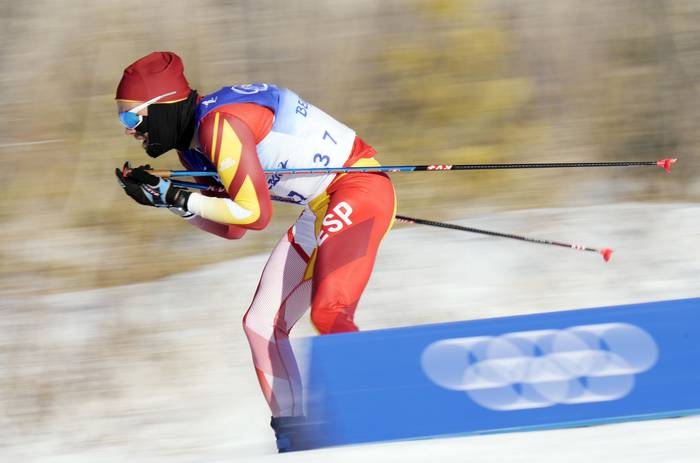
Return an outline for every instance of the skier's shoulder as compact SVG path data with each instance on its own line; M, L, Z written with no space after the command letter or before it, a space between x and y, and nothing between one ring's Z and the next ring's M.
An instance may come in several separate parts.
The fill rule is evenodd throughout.
M263 83L257 83L253 84L243 84L227 85L213 92L203 96L200 100L197 107L197 113L201 115L205 114L222 106L238 103L252 103L273 109L277 106L281 92L287 91L286 90L273 84Z
M272 127L274 119L274 113L266 107L253 103L232 103L215 109L204 117L200 124L200 133L213 130L214 126L222 123L227 120L230 126L235 120L242 121L245 125L253 134L256 144L260 142L270 131Z

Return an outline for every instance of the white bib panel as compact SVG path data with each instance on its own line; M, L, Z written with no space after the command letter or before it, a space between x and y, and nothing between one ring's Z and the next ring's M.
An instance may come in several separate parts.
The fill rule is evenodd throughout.
M323 167L342 167L349 157L356 136L354 131L314 106L304 101L295 93L287 89L280 89L279 104L271 132L257 145L258 156L263 169ZM272 174L267 176L268 185L272 194L292 199L300 204L306 204L324 191L334 178L335 174L325 174L313 175L305 174L291 175L287 174L283 175Z

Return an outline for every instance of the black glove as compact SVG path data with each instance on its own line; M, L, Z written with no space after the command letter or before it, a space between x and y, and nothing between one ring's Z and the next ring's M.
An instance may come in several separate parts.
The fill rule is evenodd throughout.
M115 172L118 181L127 194L140 204L149 206L175 208L187 213L187 201L191 192L185 189L173 186L171 181L155 176L146 171L151 169L150 165L141 166L132 169L127 161L121 170L115 168Z

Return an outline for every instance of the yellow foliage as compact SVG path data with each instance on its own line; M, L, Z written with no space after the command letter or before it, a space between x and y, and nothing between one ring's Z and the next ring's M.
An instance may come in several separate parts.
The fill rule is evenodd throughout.
M475 84L478 90L479 97L476 110L485 112L494 111L503 111L514 110L520 108L530 100L532 96L532 87L529 81L525 79L514 78L508 79L498 79L482 82Z
M432 19L455 19L455 18L463 20L468 19L471 15L471 7L475 2L475 0L431 0L427 1L419 2L418 8L420 13L425 16Z
M493 145L475 145L471 146L466 146L448 150L444 154L445 159L453 159L455 163L475 163L482 164L491 163L499 157L499 152L497 147Z
M534 95L533 83L529 79L513 75L507 65L510 51L509 36L497 22L490 22L479 14L476 1L427 0L421 3L415 32L410 39L403 38L400 44L388 44L387 49L378 55L384 70L385 82L392 90L390 97L385 100L380 114L381 130L377 135L386 149L397 157L396 163L492 163L513 161L512 155L522 153L522 147L545 140L544 127L529 119L527 108ZM483 195L488 195L514 177L513 171L499 171L450 176L438 179L427 177L396 178L404 207L421 207L438 201L442 206L462 204Z

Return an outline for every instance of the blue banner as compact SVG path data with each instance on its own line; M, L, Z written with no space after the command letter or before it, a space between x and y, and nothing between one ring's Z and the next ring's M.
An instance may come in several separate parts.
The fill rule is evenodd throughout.
M308 340L311 344L307 407L310 421L318 424L314 430L315 447L367 442L541 429L686 415L700 412L700 298L450 323L315 337Z

